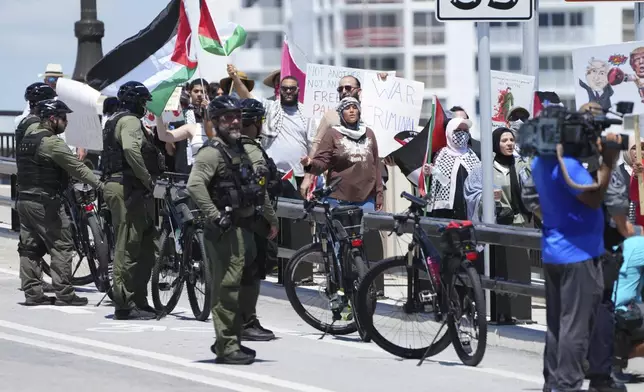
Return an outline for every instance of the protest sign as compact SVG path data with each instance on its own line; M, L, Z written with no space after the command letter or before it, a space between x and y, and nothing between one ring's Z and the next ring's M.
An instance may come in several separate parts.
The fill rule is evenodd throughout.
M376 73L368 72L364 78L361 107L362 111L361 117L363 122L373 130L377 139L380 157L385 157L402 146L393 138L402 131L415 131L420 117L425 87L424 83L390 76L384 81L379 79Z
M376 74L381 71L369 71L367 70L308 63L306 73L306 88L304 91L304 115L311 118L318 119L322 118L325 112L329 110L335 110L340 99L337 91L338 83L342 77L349 76L354 76L360 81L362 86L364 86L367 71ZM395 76L395 71L390 71L386 73L391 77Z
M57 83L56 90L59 99L66 103L73 112L67 115L68 123L65 133L65 141L70 145L96 151L101 151L103 146L102 128L98 113L103 110L98 105L101 96L100 92L83 83L65 78L60 78Z
M519 74L496 71L491 71L491 89L492 119L493 127L508 127L507 116L510 110L515 107L523 107L532 115L533 110L534 88L535 79L534 76Z

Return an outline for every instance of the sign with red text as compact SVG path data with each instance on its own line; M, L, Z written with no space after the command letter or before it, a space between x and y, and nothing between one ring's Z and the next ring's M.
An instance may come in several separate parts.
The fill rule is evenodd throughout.
M315 119L319 119L323 117L324 113L329 110L335 110L340 100L338 90L339 83L340 79L346 76L355 76L364 88L368 73L373 73L377 78L377 73L385 71L372 71L368 70L308 63L306 71L306 86L303 103L305 116ZM386 71L389 76L395 76L395 71Z

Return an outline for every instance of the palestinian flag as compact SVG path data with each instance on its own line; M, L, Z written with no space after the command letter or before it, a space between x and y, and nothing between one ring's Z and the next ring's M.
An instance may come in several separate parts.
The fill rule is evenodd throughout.
M229 56L233 50L244 45L247 35L246 31L240 25L233 23L229 23L225 26L216 29L207 5L206 0L198 0L200 3L200 17L198 30L199 36L199 41L202 48L206 51L213 54L221 56Z
M297 184L295 179L293 169L290 169L281 179L282 181L286 180L287 181L291 184L296 191L298 190Z
M402 172L412 184L418 187L423 196L429 186L429 178L424 178L422 168L425 163L431 163L432 156L442 148L446 146L445 128L448 120L446 115L438 99L434 96L432 99L432 117L419 134L413 131L404 131L399 133L394 137L402 146L391 154L395 162Z

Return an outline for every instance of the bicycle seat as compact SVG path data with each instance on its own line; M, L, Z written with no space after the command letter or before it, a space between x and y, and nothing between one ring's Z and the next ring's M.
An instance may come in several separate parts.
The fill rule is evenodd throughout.
M413 204L423 208L427 206L428 202L428 201L422 198L418 197L415 196L407 192L401 192L401 197L407 200Z

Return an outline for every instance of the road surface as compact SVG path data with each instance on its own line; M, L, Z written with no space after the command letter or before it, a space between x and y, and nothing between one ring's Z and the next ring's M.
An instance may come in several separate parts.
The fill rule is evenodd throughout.
M262 323L279 335L277 341L246 344L258 352L257 362L251 366L237 367L213 364L214 355L208 350L214 339L212 323L193 320L185 292L174 314L159 321L112 321L113 309L107 301L99 307L94 306L102 296L90 286L79 289L79 294L90 298L90 306L80 308L42 307L26 307L19 304L25 299L19 290L16 238L5 234L0 239L0 375L2 391L31 391L66 392L73 390L88 389L96 392L141 391L167 392L181 390L196 392L207 391L274 392L281 391L313 392L464 391L470 390L505 391L540 391L542 384L541 370L542 364L540 339L525 343L535 336L543 336L538 327L536 334L524 333L514 326L514 335L523 337L523 346L497 336L507 330L490 331L491 343L514 347L530 347L532 352L499 346L489 346L482 364L475 368L461 365L452 348L429 360L421 367L416 367L416 361L402 361L388 354L374 344L360 343L355 335L319 340L320 334L301 321L285 299L283 288L266 281L258 308ZM644 373L644 361L632 361L632 369ZM629 386L629 391L644 391L643 386Z

